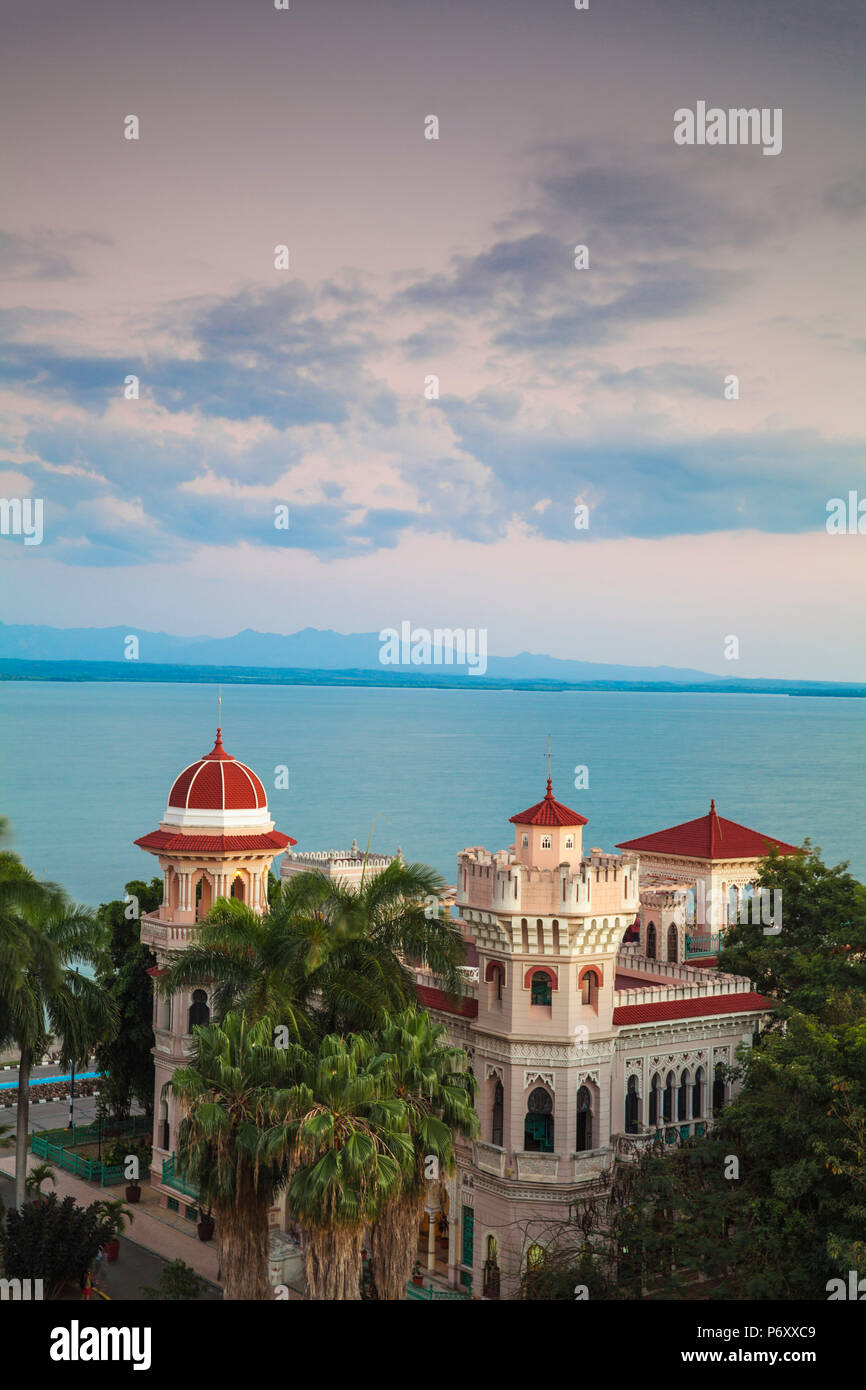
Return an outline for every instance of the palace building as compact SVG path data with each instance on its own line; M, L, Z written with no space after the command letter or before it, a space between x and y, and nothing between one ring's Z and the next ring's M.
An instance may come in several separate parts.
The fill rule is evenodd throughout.
M795 854L795 847L718 816L713 802L706 816L620 844L614 853L582 848L586 818L555 799L550 777L542 800L510 818L514 843L493 853L476 846L458 853L456 890L445 898L467 943L466 990L460 999L447 998L424 968L416 970L418 1000L446 1025L453 1041L466 1049L478 1086L479 1138L458 1143L457 1176L431 1187L419 1257L432 1277L477 1297L508 1297L582 1192L644 1143L671 1145L705 1131L731 1092L727 1069L772 1007L745 978L713 969L721 935L749 895L765 853ZM295 852L296 841L276 830L257 774L224 751L219 730L212 751L182 771L173 783L160 827L135 843L158 858L165 885L162 906L141 918L141 939L156 952L159 974L168 950L184 949L216 898L233 896L260 913L267 909L268 870L282 852L281 880L312 868L348 883L388 866L391 855L364 856L354 842L348 851ZM210 1020L210 992L203 988L154 1002L155 1118L151 1179L165 1205L193 1212L195 1193L174 1171L181 1112L163 1087L193 1050L193 1026ZM288 1224L283 1203L271 1213L275 1229ZM705 898L715 914L701 914Z

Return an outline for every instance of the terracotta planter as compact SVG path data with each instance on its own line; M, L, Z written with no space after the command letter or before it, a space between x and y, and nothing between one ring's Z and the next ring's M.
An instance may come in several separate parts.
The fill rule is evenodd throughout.
M126 1187L125 1192L126 1201L131 1204L135 1204L139 1202L141 1197L141 1186L138 1184L131 1184Z
M119 1240L116 1236L107 1241L104 1247L104 1255L107 1261L111 1263L117 1260L119 1253Z
M210 1241L214 1234L215 1226L213 1220L202 1220L197 1225L197 1231L199 1239L204 1242Z
M412 1283L417 1286L422 1287L423 1285L423 1276L419 1275L412 1275Z

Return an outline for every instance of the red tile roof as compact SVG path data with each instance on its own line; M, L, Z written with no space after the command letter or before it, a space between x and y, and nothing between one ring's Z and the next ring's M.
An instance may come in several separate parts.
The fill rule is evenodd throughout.
M464 998L460 1000L456 1000L438 989L428 986L416 985L416 991L419 1001L426 1007L463 1017L472 1018L477 1017L478 1011L478 1001L474 998Z
M176 779L171 789L168 800L169 806L182 808L216 810L225 809L236 810L265 809L267 804L266 794L261 782L254 772L226 752L221 742L221 730L218 728L214 748L197 762L187 767Z
M613 1023L619 1025L639 1024L689 1018L705 1017L742 1012L763 1012L774 1008L773 1000L752 991L734 994L708 996L643 1004L619 1006L613 1010Z
M587 818L572 810L554 799L552 789L552 780L547 778L547 791L544 799L527 810L511 817L509 822L521 825L556 826L575 826L588 824Z
M274 831L245 835L185 835L178 832L157 830L135 840L134 843L144 849L159 852L217 853L221 854L251 851L282 851L289 845L295 845L298 841L278 831Z
M715 802L711 801L710 811L704 816L661 831L618 844L616 849L644 851L704 860L745 859L765 857L771 848L784 855L799 853L798 848L719 816L715 809Z

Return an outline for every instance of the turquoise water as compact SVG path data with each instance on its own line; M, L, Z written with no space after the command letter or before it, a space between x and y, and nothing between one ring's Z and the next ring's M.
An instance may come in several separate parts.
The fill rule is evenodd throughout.
M714 796L719 814L793 843L810 836L831 863L850 858L855 874L866 880L866 701L850 699L720 695L230 686L224 689L222 720L225 747L261 775L277 826L307 849L346 848L355 836L363 849L373 826L372 849L430 862L454 883L457 852L472 844L495 850L513 842L508 818L544 796L549 734L555 795L590 818L583 844L603 847L704 814ZM203 685L0 683L0 810L12 821L13 846L36 873L61 882L77 900L90 903L122 896L125 881L158 873L158 863L131 842L159 824L174 776L212 747L217 711L216 691ZM589 788L574 790L574 766L588 767ZM275 768L289 768L289 789L274 790Z

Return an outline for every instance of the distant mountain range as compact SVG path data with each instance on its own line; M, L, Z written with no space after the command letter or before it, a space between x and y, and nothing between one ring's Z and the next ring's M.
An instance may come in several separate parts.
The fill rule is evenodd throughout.
M43 661L117 662L124 659L125 644L130 634L139 638L139 662L178 665L251 667L285 669L402 671L423 675L423 669L411 664L383 667L379 657L381 645L378 632L346 634L309 627L289 635L262 633L248 629L226 638L176 636L127 627L59 629L48 626L10 625L0 623L0 658ZM666 666L640 667L560 659L545 655L522 652L512 657L488 656L486 676L500 680L552 680L570 682L599 681L717 682L725 678L696 670ZM448 665L433 668L440 673L465 674L465 670Z
M703 690L707 692L866 695L866 685L847 683L726 677L687 668L632 666L570 660L526 652L509 657L488 655L484 674L470 675L465 665L443 664L424 666L405 664L382 665L380 658L381 645L378 632L351 634L308 628L289 635L262 633L248 629L226 638L184 637L125 627L62 629L44 626L0 624L0 677L5 679L205 681L401 685L558 689L570 687ZM130 637L138 638L137 659L124 659Z

